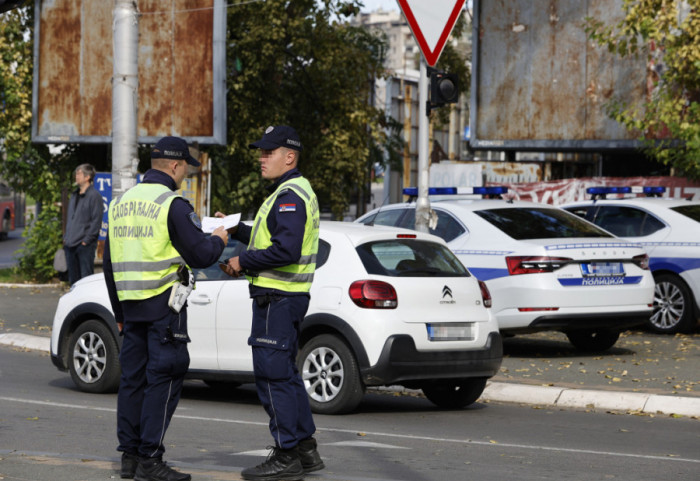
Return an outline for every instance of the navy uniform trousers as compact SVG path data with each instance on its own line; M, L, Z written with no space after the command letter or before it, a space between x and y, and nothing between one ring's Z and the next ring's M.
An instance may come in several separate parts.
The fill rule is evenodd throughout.
M164 451L163 440L164 436L181 395L184 377L189 365L190 360L187 348L187 315L185 307L179 314L172 312L162 319L151 322L124 322L124 337L120 354L121 376L118 398L117 432L119 441L118 451L154 458L162 456Z
M278 448L292 449L300 441L311 437L316 430L306 392L295 362L297 356L299 327L308 309L309 298L303 295L289 296L256 297L253 301L253 313L251 335L248 342L252 347L252 353L256 386L259 398L270 418L269 428Z

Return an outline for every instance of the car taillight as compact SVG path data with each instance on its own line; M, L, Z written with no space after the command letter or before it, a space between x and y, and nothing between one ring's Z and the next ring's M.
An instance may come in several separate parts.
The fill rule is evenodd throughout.
M483 304L486 308L491 308L492 306L492 299L489 291L484 281L478 281L478 282L481 292Z
M354 303L360 307L364 308L385 309L392 309L396 308L398 303L395 289L389 284L383 281L367 280L353 282L349 289L349 294Z
M643 254L632 257L632 262L637 265L642 269L645 270L649 270L649 256L646 254Z
M509 274L514 275L552 272L564 266L573 259L569 258L541 256L507 256L506 261Z

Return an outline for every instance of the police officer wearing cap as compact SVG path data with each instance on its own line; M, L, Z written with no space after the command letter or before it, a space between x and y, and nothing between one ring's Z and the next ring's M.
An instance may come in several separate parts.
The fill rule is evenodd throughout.
M299 328L309 306L309 291L314 276L319 234L319 211L317 198L309 183L297 169L302 144L295 130L288 126L269 126L261 139L248 147L260 149L259 161L263 178L273 182L268 188L270 194L258 211L252 227L241 223L231 231L237 239L248 245L248 250L228 260L227 265L222 267L228 274L237 277L244 273L249 281L250 294L253 299L253 315L251 333L248 343L252 348L255 379L258 395L270 419L269 427L275 443L272 453L264 463L241 471L245 480L301 480L306 473L324 468L313 434L316 430L306 392L295 362L298 349Z
M176 193L187 174L187 165L200 166L199 162L191 156L186 141L177 137L163 137L151 151L151 169L146 172L142 182L112 201L109 208L109 227L105 248L103 268L114 315L123 335L120 359L122 373L118 395L117 416L118 451L122 452L121 477L144 481L186 481L192 479L190 475L173 470L162 460L164 435L180 398L184 377L189 365L187 319L187 309L171 301L171 292L185 282L190 283L190 267L207 267L217 261L228 241L228 233L220 226L209 238L201 231L201 223L189 202Z

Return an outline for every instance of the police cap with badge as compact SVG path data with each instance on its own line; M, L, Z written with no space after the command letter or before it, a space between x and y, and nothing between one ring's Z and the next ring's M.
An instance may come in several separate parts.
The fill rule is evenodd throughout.
M187 143L184 139L172 136L167 136L162 138L156 143L151 152L151 158L155 159L159 158L177 160L184 160L191 165L197 167L201 165L190 153ZM200 230L202 226L201 221L195 212L190 212L188 215L189 220ZM187 199L183 197L183 200L189 203Z
M159 158L177 160L184 160L189 164L196 167L200 167L201 163L191 155L186 141L182 138L170 136L167 136L162 138L156 143L151 152L151 159Z
M303 149L299 136L294 128L286 125L281 125L277 126L271 126L267 127L261 139L248 145L252 149L256 148L266 150L274 150L280 147L284 147L301 152Z

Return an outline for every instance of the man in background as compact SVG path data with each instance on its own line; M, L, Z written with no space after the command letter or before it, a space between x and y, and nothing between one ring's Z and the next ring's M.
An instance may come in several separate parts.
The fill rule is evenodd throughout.
M75 170L75 179L77 187L70 199L68 205L67 223L63 241L67 267L69 284L72 285L79 280L94 273L94 263L98 237L102 221L104 208L102 196L93 186L95 171L93 165L85 163L78 166Z

